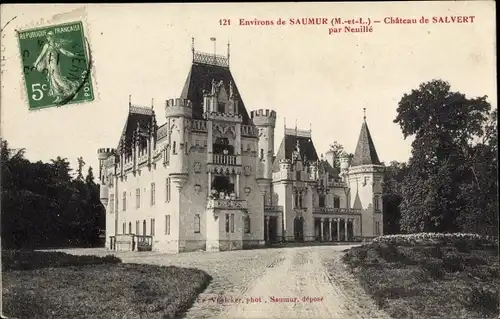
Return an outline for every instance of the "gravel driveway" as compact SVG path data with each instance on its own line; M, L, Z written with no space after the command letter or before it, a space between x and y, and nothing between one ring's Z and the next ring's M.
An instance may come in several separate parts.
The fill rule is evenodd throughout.
M120 253L115 254L125 262L165 265L202 269L211 275L214 279L186 314L184 318L343 318L389 318L386 314L378 310L369 297L364 294L363 290L341 262L342 251L348 246L312 246L304 247L247 250L211 253L196 252L171 255L149 252L138 253L134 252ZM110 253L104 250L84 249L80 250L62 250L69 253L106 255Z

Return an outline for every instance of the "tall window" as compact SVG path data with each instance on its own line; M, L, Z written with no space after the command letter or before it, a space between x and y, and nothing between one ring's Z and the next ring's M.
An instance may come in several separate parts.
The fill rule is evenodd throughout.
M296 180L299 181L301 180L301 171L296 171Z
M221 102L218 102L218 106L217 111L219 113L225 113L225 103Z
M126 222L123 222L122 229L122 233L125 234L126 234Z
M379 196L374 196L374 209L375 211L379 211L380 210L379 203Z
M243 215L244 225L244 232L246 233L250 233L250 217L249 215L245 215L244 217Z
M226 218L225 223L225 227L226 233L229 233L230 227L230 214L226 214L225 216Z
M170 235L170 215L165 215L165 233L166 235Z
M110 213L113 213L114 211L114 196L112 193L109 198L110 204Z
M172 152L175 156L176 153L176 141L173 142Z
M375 224L375 235L378 236L380 235L380 221L376 221Z
M125 197L127 196L125 190L123 193L123 206L122 210L125 211L126 211L127 198Z
M164 164L168 165L169 163L170 156L169 149L170 148L165 148L164 153Z
M334 199L334 208L340 208L340 198L337 196L335 196Z
M303 207L303 196L304 195L300 194L298 196L298 207L301 208Z
M166 183L165 194L166 201L167 203L170 202L171 196L171 180L170 178L166 178Z
M147 227L146 226L146 220L143 220L143 234L141 234L145 236L146 234Z
M155 183L151 183L151 206L155 205Z
M199 214L195 214L194 217L194 233L200 233L200 216Z
M154 236L155 234L155 220L154 218L150 220L150 235Z
M319 196L319 207L325 207L325 195L321 194Z
M138 235L140 234L140 223L137 219L136 224L135 234Z
M234 219L235 215L236 214L230 214L230 219L231 233L234 233L235 231L235 222L234 224L235 218Z
M264 157L264 150L262 149L260 149L260 159L262 160Z
M140 188L137 188L136 191L136 208L140 208Z
M128 226L130 227L128 227L129 229L128 233L131 234L132 232L132 225L130 221Z

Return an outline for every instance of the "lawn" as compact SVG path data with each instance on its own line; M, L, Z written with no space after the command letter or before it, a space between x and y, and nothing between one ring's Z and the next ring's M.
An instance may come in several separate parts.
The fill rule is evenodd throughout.
M115 257L109 256L102 258L94 256L74 256L61 253L29 252L2 252L3 278L3 313L9 317L20 318L173 318L179 316L190 307L198 294L203 291L212 278L202 270L172 267L132 264L123 264ZM34 262L31 267L25 258L32 253ZM51 267L46 261L52 261L56 267ZM11 263L23 259L23 263ZM14 258L17 253L19 259Z
M367 293L371 295L379 306L394 318L498 318L500 281L498 251L498 243L477 237L457 235L441 236L437 235L411 236L382 236L372 243L352 248L344 255L343 260L359 280Z

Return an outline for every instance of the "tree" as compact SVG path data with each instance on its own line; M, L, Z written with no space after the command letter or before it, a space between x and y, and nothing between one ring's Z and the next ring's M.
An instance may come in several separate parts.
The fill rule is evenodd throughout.
M486 191L477 186L482 177L491 182L492 176L478 177L479 163L494 163L488 170L496 170L496 164L491 147L480 142L487 135L494 136L492 126L488 124L491 118L490 107L486 96L471 99L458 92L451 92L449 83L441 80L434 80L422 84L409 94L405 94L399 103L397 116L394 122L399 124L405 138L414 135L415 139L412 144L412 154L409 162L408 173L402 183L401 222L401 229L406 232L431 231L455 231L464 229L463 220L464 212L469 210L465 204L472 201L471 194L478 196ZM493 207L496 196L486 200L484 207ZM465 214L471 218L478 214L469 212ZM484 152L482 157L478 156L484 148L490 149Z
M84 162L83 157L79 157L77 160L78 164L77 175L76 179L82 181L84 180L83 173L83 167L84 167L86 163Z
M400 206L402 199L402 183L408 169L406 163L400 163L396 161L392 161L389 166L386 166L384 173L384 178L382 186L383 188L383 196L382 194L384 217L384 233L389 234L396 234L400 232L400 223L401 215Z
M1 181L2 185L1 194L1 232L3 248L45 248L71 245L88 246L98 242L98 233L95 229L104 228L104 220L103 208L99 201L99 193L98 186L93 181L92 169L89 167L89 173L85 179L79 178L72 179L70 164L66 159L59 157L48 163L39 162L31 162L24 158L24 149L11 149L6 141L2 140L0 149ZM83 169L83 161L80 156L79 170Z
M344 149L343 145L342 145L336 141L334 141L333 144L330 145L329 152L333 152L333 156L334 160L333 165L335 167L340 167L340 158L343 153L344 153Z

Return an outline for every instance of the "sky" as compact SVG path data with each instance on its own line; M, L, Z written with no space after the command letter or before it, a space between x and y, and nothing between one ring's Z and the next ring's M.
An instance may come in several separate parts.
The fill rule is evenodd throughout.
M159 124L164 123L164 101L180 95L191 65L191 38L195 38L195 50L212 53L215 45L209 38L216 37L215 53L226 54L228 41L231 47L230 68L248 111L263 108L274 109L277 113L275 136L275 152L283 136L285 120L287 127L312 128L312 138L319 154L324 153L335 140L343 145L348 152L354 152L362 123L364 107L368 124L381 162L407 161L411 151L411 140L405 140L398 125L392 122L397 114L397 105L402 96L426 81L441 79L450 82L451 88L472 97L488 95L490 103L496 107L495 3L491 1L446 2L352 3L138 4L104 5L3 5L0 18L2 27L2 72L0 133L13 148L25 148L28 159L47 161L58 156L65 157L76 167L76 159L81 155L87 164L97 168L97 148L116 147L128 112L129 94L133 104L150 106L153 98ZM29 112L16 31L38 26L82 19L92 52L94 87L98 97L92 102ZM294 25L252 26L238 25L239 19L254 20L272 20L296 18L361 18L372 21L392 17L419 19L423 16L475 16L474 23L422 24L372 24L372 32L329 34L330 25ZM220 19L231 19L231 26L220 25Z

